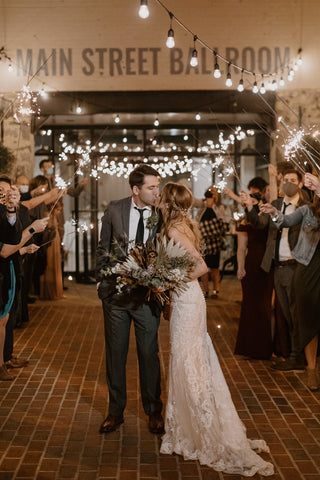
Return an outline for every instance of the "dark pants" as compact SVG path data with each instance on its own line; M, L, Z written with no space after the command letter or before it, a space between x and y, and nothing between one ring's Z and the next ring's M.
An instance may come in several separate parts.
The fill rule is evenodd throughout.
M300 359L303 355L303 350L301 349L299 335L299 330L297 314L295 303L292 293L293 287L293 278L296 267L296 265L287 265L283 266L276 266L274 270L274 285L277 297L279 303L287 323L291 342L291 349L290 358L295 360Z
M126 365L129 342L131 320L134 324L139 365L140 385L143 407L147 415L156 412L161 412L162 408L160 380L160 364L158 354L158 330L160 319L160 312L153 312L148 304L143 304L138 307L121 306L110 304L108 299L102 299L103 306L105 329L106 361L106 373L109 392L109 414L121 415L125 408L127 399L126 388Z

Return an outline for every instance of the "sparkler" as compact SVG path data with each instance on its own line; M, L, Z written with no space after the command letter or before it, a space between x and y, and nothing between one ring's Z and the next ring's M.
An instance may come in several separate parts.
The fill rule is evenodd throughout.
M18 94L16 100L18 104L17 110L14 115L16 119L20 122L24 122L29 123L30 121L30 117L35 113L39 119L40 115L40 109L37 104L37 100L38 98L39 92L33 92L28 85L24 85Z
M319 133L318 130L314 130L314 126L306 130L303 128L291 130L284 146L285 148L285 157L287 161L291 161L302 173L306 173L306 166L309 164L319 172L320 172L320 146L318 138Z

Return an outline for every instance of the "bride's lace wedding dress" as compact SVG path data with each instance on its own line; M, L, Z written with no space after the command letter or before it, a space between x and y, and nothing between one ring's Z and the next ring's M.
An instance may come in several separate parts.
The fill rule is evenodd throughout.
M227 385L206 327L206 304L198 281L191 281L187 290L178 296L174 294L172 300L172 313L170 321L171 349L168 400L166 409L165 434L162 440L161 453L171 454L174 452L181 455L187 460L196 460L218 471L246 476L252 476L256 473L267 476L273 474L274 470L272 464L263 460L253 449L270 452L264 440L247 440L245 428L236 411Z

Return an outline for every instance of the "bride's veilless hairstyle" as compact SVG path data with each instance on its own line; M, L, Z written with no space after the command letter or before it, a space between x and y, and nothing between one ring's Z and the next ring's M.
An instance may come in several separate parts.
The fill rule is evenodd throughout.
M171 227L179 229L184 234L189 237L190 240L194 242L197 250L201 253L202 247L201 249L202 244L200 231L196 222L191 219L188 213L193 201L193 197L192 193L188 188L181 184L172 182L166 184L161 192L160 199L160 203L166 205L166 208L162 210L163 222L161 230L162 235L163 234L169 239L168 233ZM190 233L188 236L188 232L185 228L186 225L191 231L193 238L190 238Z

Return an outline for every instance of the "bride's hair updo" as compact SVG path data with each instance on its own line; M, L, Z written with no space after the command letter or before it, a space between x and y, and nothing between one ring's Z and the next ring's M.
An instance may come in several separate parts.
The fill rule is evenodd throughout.
M192 205L193 199L192 192L185 186L179 183L169 182L164 187L160 195L160 203L162 207L163 221L162 232L168 239L168 233L170 228L174 227L178 229L187 236L194 243L197 250L201 252L201 236L197 223L190 218L189 211ZM191 239L191 234L193 234Z

